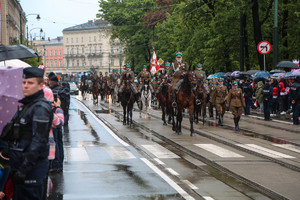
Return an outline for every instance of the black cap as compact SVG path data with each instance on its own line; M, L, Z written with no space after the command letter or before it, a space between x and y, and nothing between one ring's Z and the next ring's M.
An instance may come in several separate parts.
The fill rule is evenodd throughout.
M64 82L60 85L65 86L67 86L67 84L68 83Z
M49 80L51 78L49 77L56 76L54 72L50 72L48 75Z
M57 77L58 76L53 76L49 77L50 82L51 81L58 82L59 81Z
M0 153L0 164L7 165L9 164L9 152L7 148L3 149Z
M23 71L23 78L25 79L37 77L43 78L44 72L44 70L36 67L26 67L28 68L24 68Z

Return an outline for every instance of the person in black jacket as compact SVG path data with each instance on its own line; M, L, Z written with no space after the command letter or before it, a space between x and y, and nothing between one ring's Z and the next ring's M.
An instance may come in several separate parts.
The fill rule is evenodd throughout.
M250 115L250 110L252 103L252 98L254 93L252 87L250 83L250 80L246 80L246 81L243 85L243 89L242 87L244 94L245 102L246 106L244 112L245 115Z
M63 101L61 106L64 112L64 120L65 118L64 125L64 131L68 130L69 113L70 99L70 86L68 82L64 82L60 85L62 86L62 91L61 95L64 97L61 99L65 100Z
M269 81L268 79L263 87L263 92L262 90L263 95L263 99L264 115L264 119L268 121L270 120L270 102L272 98L272 95L273 91L269 82Z
M43 197L44 183L48 169L48 165L49 143L48 145L49 132L51 127L53 116L50 103L44 98L43 85L43 78L44 70L34 67L29 67L23 69L23 79L22 86L24 98L19 101L22 105L18 110L13 119L13 127L10 133L9 144L10 163L12 174L12 178L14 185L14 189L13 200L42 200Z
M299 125L300 107L300 76L297 76L294 83L291 85L290 92L290 97L292 106L293 114L293 124L295 125Z

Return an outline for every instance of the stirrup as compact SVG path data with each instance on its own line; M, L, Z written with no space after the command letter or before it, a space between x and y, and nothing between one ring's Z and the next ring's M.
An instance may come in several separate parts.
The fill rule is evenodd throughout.
M196 99L196 103L195 101L196 105L200 105L201 103L202 102L198 99Z
M175 108L177 107L177 103L175 101L172 103L172 107Z

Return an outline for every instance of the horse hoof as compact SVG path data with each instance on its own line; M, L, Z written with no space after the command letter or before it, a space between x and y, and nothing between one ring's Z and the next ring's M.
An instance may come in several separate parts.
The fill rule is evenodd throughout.
M123 122L123 125L126 125L126 122Z
M164 121L163 125L167 126L167 123L165 122Z

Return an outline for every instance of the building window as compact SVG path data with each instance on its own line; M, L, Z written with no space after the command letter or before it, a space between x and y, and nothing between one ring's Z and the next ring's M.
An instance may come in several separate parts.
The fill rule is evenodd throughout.
M114 59L111 59L111 66L114 66Z
M69 60L67 60L67 69L69 66Z
M66 38L66 43L68 43L68 38Z
M72 60L72 65L74 68L75 64L75 60Z
M61 56L61 50L59 50L59 56Z
M79 48L77 48L77 55L79 55Z
M102 66L102 60L100 58L100 66Z
M81 41L83 44L84 40L84 37L81 37Z
M46 63L46 67L49 67L49 61L47 59Z
M78 43L78 38L76 38L76 43Z
M71 38L71 43L73 43L73 38Z
M77 65L79 68L79 60L77 60Z
M57 60L53 61L55 62L55 67L57 67Z
M89 38L89 42L93 41L92 40L90 35Z
M62 67L62 62L63 61L59 60L59 66Z
M57 50L55 50L55 56L57 56Z
M75 54L74 53L73 48L71 48L71 55Z
M94 61L94 66L97 66L97 60Z
M122 46L119 47L119 52L122 53Z
M82 48L82 55L84 55L84 48Z
M94 48L94 53L96 54L97 53L96 46Z
M48 56L48 50L46 50L46 56Z
M50 56L52 56L52 50L50 50Z
M90 48L89 46L89 52L91 55L92 50L91 46Z
M94 36L94 41L96 41L96 36Z
M102 52L102 47L100 45L99 50L100 55Z
M99 41L101 41L101 33L99 36Z
M69 48L67 48L67 56L69 53Z
M50 67L53 67L53 61L51 59L50 63Z
M114 50L112 46L111 49L111 53L114 53Z
M92 60L90 60L89 62L90 64L90 68L92 65Z

